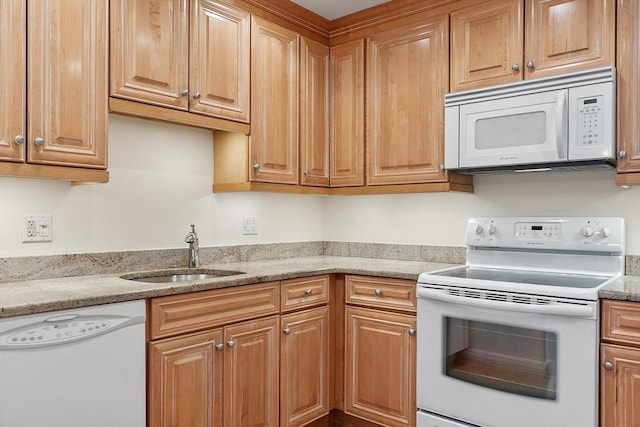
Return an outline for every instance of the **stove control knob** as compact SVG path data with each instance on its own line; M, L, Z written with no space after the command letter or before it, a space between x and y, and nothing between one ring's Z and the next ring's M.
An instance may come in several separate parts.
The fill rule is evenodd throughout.
M611 230L609 227L605 226L603 226L600 231L601 236L604 238L609 237L611 234Z
M589 226L586 226L582 228L582 232L583 236L587 237L591 237L594 233L594 231L593 227Z
M479 235L480 234L483 232L483 228L480 224L476 224L474 228L474 230L475 234Z
M495 233L497 229L496 228L493 224L490 224L487 230L490 235L491 233L491 235Z

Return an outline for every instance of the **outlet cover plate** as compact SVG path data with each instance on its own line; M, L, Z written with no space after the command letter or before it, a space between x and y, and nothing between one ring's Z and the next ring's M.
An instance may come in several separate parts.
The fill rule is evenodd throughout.
M257 229L257 217L255 216L244 216L243 219L243 235L256 235L258 234Z
M52 241L52 228L51 215L23 215L22 220L22 243L35 242L48 242Z

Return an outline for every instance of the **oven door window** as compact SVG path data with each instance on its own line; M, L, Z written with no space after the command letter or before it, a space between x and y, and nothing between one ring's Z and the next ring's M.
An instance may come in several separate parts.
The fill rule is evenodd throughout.
M510 393L544 399L556 400L557 392L557 334L553 332L447 317L444 324L445 354L444 375L474 384Z

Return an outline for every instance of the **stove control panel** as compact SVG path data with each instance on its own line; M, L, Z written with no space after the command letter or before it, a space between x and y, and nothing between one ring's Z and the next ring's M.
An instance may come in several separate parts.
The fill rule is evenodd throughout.
M569 250L617 253L624 251L624 219L616 217L471 217L468 222L466 242L468 246L477 247L506 248L521 248L551 250Z

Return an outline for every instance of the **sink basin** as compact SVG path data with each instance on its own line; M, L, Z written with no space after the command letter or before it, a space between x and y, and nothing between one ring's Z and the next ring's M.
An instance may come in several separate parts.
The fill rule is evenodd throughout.
M214 270L208 269L204 270L193 269L189 270L182 270L173 272L167 271L160 271L141 273L137 273L121 276L121 278L140 282L157 283L172 283L187 282L196 280L211 279L228 276L244 274L243 272L226 270Z

